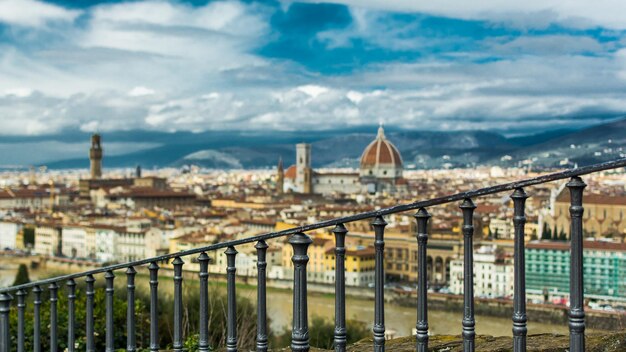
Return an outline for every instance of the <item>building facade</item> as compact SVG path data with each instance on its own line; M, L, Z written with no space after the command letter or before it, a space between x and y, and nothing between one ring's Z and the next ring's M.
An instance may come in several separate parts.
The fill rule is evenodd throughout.
M478 297L493 298L504 297L508 297L513 294L514 274L513 260L503 252L498 250L497 246L482 246L477 249L474 254L474 294ZM450 267L450 292L454 294L463 294L464 279L463 262L463 258L452 261Z
M583 248L584 288L585 298L608 299L626 301L626 250L626 244L601 241L590 241L584 241ZM527 293L544 299L546 295L551 298L569 296L570 262L569 242L554 241L534 241L527 244L526 248L526 285Z
M18 244L19 233L23 230L23 225L21 222L4 220L5 221L0 221L0 249L13 249L22 248L23 244Z
M35 241L34 252L38 254L52 256L58 256L62 254L62 230L61 226L54 224L37 224L35 228Z

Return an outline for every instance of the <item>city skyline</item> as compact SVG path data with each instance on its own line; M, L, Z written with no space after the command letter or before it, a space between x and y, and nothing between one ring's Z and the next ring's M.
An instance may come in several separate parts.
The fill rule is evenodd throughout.
M533 2L523 6L493 1L468 8L456 1L428 5L410 2L260 2L108 1L99 3L58 1L10 0L0 4L0 117L4 127L2 135L42 135L75 131L102 132L129 130L196 132L227 129L274 130L298 130L348 128L374 124L381 120L396 127L435 130L492 129L518 133L566 127L578 128L625 116L626 24L616 15L623 3Z

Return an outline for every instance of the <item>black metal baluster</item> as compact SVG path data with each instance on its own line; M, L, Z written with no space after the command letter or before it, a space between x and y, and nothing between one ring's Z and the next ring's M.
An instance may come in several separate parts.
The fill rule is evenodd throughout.
M76 283L74 279L69 279L66 285L68 286L68 321L67 352L75 352L75 309L76 287Z
M94 297L95 293L94 288L95 278L91 274L86 276L85 280L86 284L86 289L85 293L86 299L86 323L85 327L86 339L86 352L95 352L94 327Z
M384 286L385 282L384 261L384 229L387 223L382 216L377 216L372 223L375 233L375 307L373 331L374 347L374 352L384 352L385 348L384 298Z
M174 267L174 325L173 348L174 352L183 352L183 328L182 323L183 313L182 290L182 283L183 279L182 274L182 269L184 262L180 257L176 257L172 263Z
M1 293L0 296L0 352L11 352L10 320L9 319L10 308L11 300L14 298L8 293Z
M473 236L474 232L473 217L476 206L471 199L467 198L460 204L463 214L463 222L464 250L464 316L462 322L463 328L462 332L463 340L463 352L473 352L475 349L475 329L474 306L473 271Z
M256 348L257 352L266 352L268 349L267 323L266 312L266 269L267 265L266 258L266 254L268 246L264 240L260 240L255 245L257 252L257 329Z
M428 334L427 297L427 251L428 231L427 226L430 215L425 208L420 208L415 215L417 223L418 263L417 303L416 343L417 352L428 352Z
M199 320L199 333L198 352L208 352L210 348L209 342L208 319L208 268L210 257L203 251L198 258L199 265L200 269L199 274L199 307L200 311Z
M58 342L57 329L58 325L57 314L58 292L58 283L54 282L49 285L50 316L50 352L57 352L58 348Z
M18 325L17 348L17 352L24 352L24 345L25 339L24 332L25 324L24 319L26 303L25 302L25 298L27 294L26 290L21 289L16 292L17 299L18 319Z
M104 276L106 283L105 295L106 303L106 310L105 333L105 352L114 352L114 327L113 310L114 280L115 276L112 271L107 271Z
M41 326L40 309L42 301L41 300L41 295L42 291L41 287L38 285L33 288L34 297L33 304L34 309L33 344L33 348L34 352L41 352Z
M583 227L582 218L584 210L583 205L583 191L586 185L580 177L574 177L567 183L570 193L571 202L570 209L571 221L570 238L571 245L570 254L570 302L569 319L570 341L570 352L581 352L585 350L585 315L583 305L584 300L583 261Z
M346 319L345 278L345 255L346 251L345 244L345 237L348 231L343 224L338 224L333 231L335 236L335 319L334 342L334 347L336 352L341 352L345 351L347 338L346 325Z
M237 352L237 328L236 305L236 300L235 277L236 272L235 261L237 253L236 249L232 246L229 246L225 252L227 259L227 335L226 348L227 352Z
M150 352L158 352L160 347L159 348L158 325L158 273L159 267L156 262L151 262L148 267L150 274Z
M292 261L294 266L294 280L293 313L292 336L291 350L298 352L306 352L310 350L309 341L308 318L307 287L307 277L306 268L309 258L307 254L307 250L312 241L310 237L303 233L297 233L289 238L288 242L292 245L293 251Z
M525 265L524 228L526 220L525 213L525 203L528 196L522 188L516 188L511 197L514 203L514 217L513 219L514 227L514 310L512 319L513 321L513 346L514 352L519 352L526 351L527 320L526 307L525 276Z
M126 272L127 278L127 352L136 352L135 320L135 279L136 271L133 266L128 267Z
M159 309L158 305L159 293L159 265L155 262L150 262L150 265L148 265L148 270L150 270L150 352L158 352L160 347L159 346Z

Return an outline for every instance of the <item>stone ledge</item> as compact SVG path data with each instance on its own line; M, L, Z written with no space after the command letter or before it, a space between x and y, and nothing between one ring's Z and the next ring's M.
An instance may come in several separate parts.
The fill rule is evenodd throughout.
M616 332L598 333L586 334L586 352L622 352L626 351L626 330ZM529 335L527 339L527 351L540 352L564 352L569 350L569 336L565 335L549 334L538 334L536 335ZM512 351L512 337L498 337L479 335L476 338L476 351L485 352L503 352ZM463 352L461 336L441 335L438 335L429 337L429 351L438 352ZM386 351L403 352L410 352L415 351L415 337L404 337L386 341ZM371 339L365 339L347 347L347 352L361 352L371 350L373 343Z
M586 334L586 352L626 352L626 330L614 331L616 332L592 333ZM567 352L569 348L569 336L556 334L537 334L527 336L527 352ZM507 352L512 351L512 337L496 337L485 335L476 335L475 348L476 352ZM429 352L463 352L461 335L436 335L429 338ZM415 336L398 338L386 341L385 350L395 352L414 352L416 348ZM372 338L368 338L347 346L347 352L363 352L372 350L373 342ZM286 352L291 351L290 347L270 349L274 352ZM311 347L310 352L324 352L328 350ZM225 348L221 348L217 351L225 351Z

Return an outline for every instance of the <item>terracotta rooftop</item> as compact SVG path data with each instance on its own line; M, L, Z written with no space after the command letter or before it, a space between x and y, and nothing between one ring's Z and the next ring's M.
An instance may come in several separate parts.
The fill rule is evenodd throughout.
M626 206L626 195L615 195L615 196L595 194L583 194L583 206L585 203L590 204L615 205L619 205ZM569 190L564 189L557 198L556 202L563 202L570 203L570 197Z
M382 164L393 165L396 167L402 167L402 159L398 150L391 142L386 139L382 125L378 132L377 138L366 147L361 157L360 166L365 167L376 166Z

